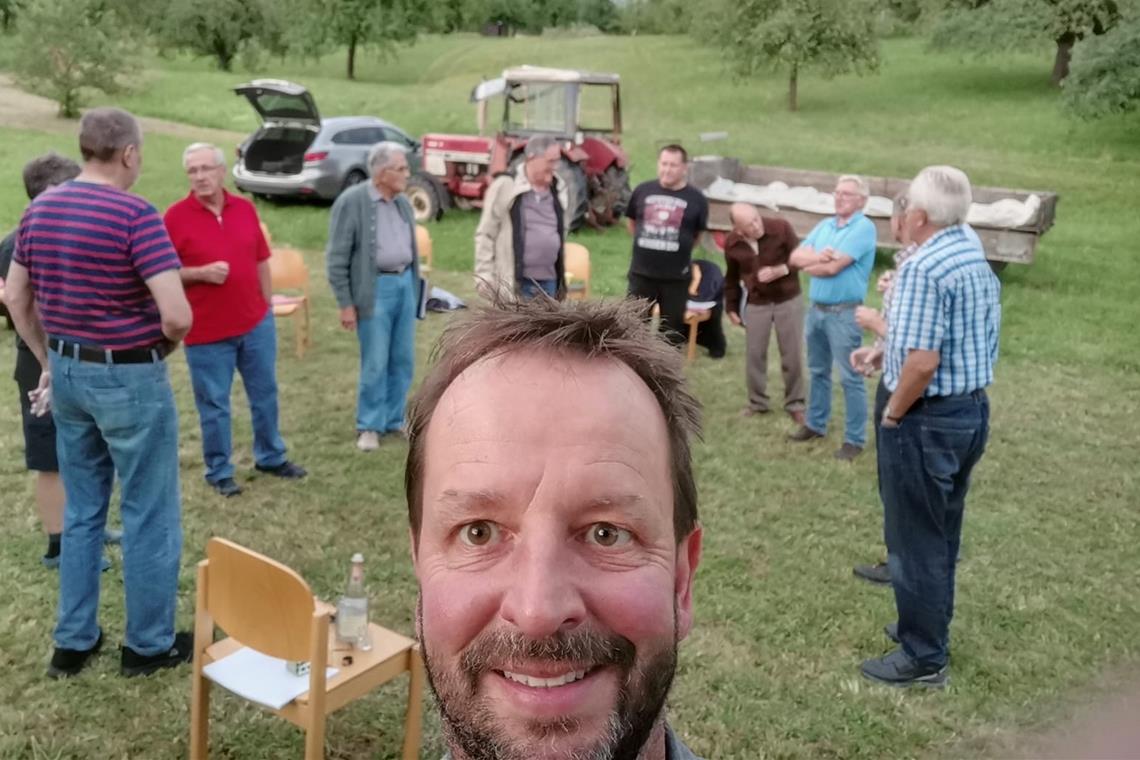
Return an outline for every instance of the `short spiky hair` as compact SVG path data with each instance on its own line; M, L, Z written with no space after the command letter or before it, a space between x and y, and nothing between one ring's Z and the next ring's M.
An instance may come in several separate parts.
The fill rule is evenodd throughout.
M81 168L75 161L54 152L49 153L31 160L23 168L22 177L28 198L33 199L49 188L63 183L74 178L80 174Z
M645 383L657 401L667 424L674 507L674 532L678 543L691 533L697 522L697 494L692 471L690 441L700 435L700 404L687 388L681 358L677 350L653 333L645 319L646 303L637 300L559 302L552 299L536 299L524 302L498 305L470 312L449 325L432 355L434 364L411 403L408 415L409 450L405 475L405 486L412 537L418 546L423 506L423 478L426 430L441 398L458 376L480 360L516 351L537 350L589 359L614 360L625 364Z

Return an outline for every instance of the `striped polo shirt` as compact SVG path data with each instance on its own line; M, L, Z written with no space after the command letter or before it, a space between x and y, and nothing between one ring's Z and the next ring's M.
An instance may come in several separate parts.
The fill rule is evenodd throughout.
M992 383L998 353L1001 318L1000 283L990 268L976 235L964 225L954 225L935 233L901 266L895 280L888 317L888 335L884 361L884 382L892 392L896 389L909 350L937 351L940 355L939 365L924 393L926 397L959 395L982 389Z
M138 196L107 185L70 181L39 195L27 209L18 228L14 259L27 269L45 332L51 337L111 350L154 346L163 339L159 310L144 281L181 265L156 208Z

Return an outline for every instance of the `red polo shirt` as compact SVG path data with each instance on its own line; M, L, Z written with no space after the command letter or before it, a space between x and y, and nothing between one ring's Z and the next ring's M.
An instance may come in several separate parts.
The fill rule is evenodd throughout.
M262 232L255 208L249 201L226 192L221 215L216 217L193 193L169 207L164 217L166 228L184 267L197 267L220 261L227 261L230 267L226 281L220 285L203 282L186 284L186 293L193 312L193 327L184 342L189 345L215 342L248 333L264 318L269 308L261 290L258 275L258 263L270 258L270 250Z

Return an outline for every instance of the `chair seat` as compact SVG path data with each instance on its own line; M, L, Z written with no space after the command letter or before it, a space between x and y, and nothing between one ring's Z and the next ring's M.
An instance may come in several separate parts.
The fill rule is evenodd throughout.
M271 301L273 306L284 305L299 305L305 303L306 297L302 295L291 296L282 294L273 294Z
M327 681L327 710L331 712L393 678L407 669L407 654L415 644L414 640L373 623L369 625L373 648L367 651L349 647L335 640L335 623L330 621L328 666L337 669L337 674ZM214 643L206 649L203 664L215 662L236 652L245 645L230 636ZM305 692L293 701L300 706L307 706L310 699L309 692ZM290 718L291 704L278 711L283 717ZM345 664L345 656L352 656L351 664Z
M686 310L684 320L688 324L694 324L709 320L713 313L709 310L699 310L695 311L691 310Z
M304 306L302 303L293 303L289 304L274 304L272 307L273 315L276 317L282 317L289 316L295 313Z

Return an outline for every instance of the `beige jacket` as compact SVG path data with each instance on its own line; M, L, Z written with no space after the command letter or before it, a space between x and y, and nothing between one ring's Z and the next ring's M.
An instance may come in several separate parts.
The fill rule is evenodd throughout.
M533 189L526 176L524 164L520 163L514 174L504 173L493 180L485 195L480 221L475 233L475 256L474 269L476 290L487 299L498 298L505 301L515 300L517 293L515 237L512 219L512 209L521 196ZM561 218L565 219L569 196L564 185L555 176L553 187L561 209ZM564 221L562 227L563 241L566 237L568 225Z

